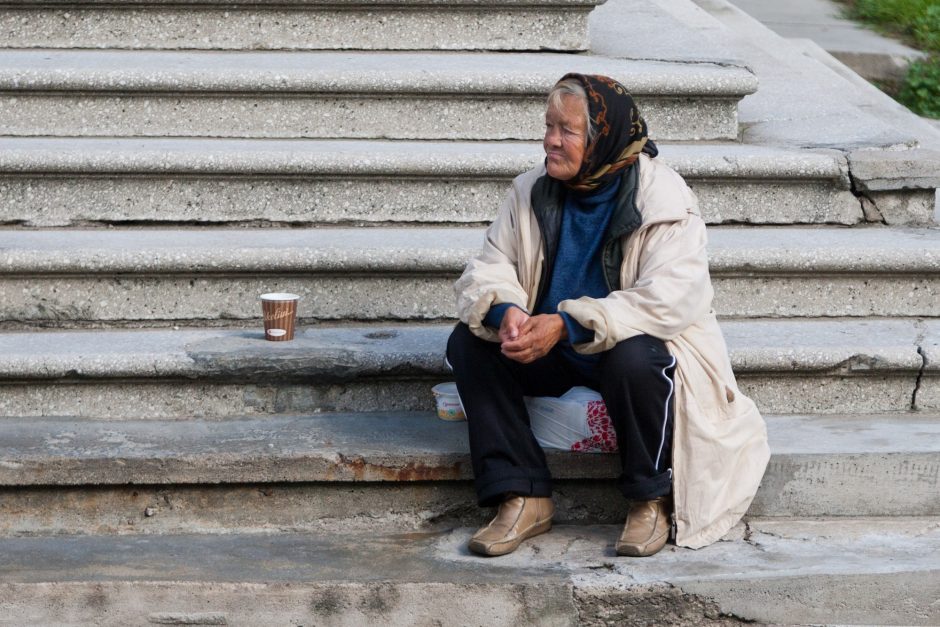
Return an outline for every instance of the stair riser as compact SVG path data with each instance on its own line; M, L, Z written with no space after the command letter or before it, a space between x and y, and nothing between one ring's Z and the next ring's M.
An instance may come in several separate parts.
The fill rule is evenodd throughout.
M104 419L171 419L181 416L208 417L342 411L428 410L434 407L430 388L443 378L413 379L381 381L364 379L348 384L330 384L319 382L289 383L272 370L270 384L246 380L234 383L193 380L162 380L153 382L93 380L81 383L34 381L4 384L0 389L0 417L71 416ZM909 411L918 373L882 374L877 372L842 375L823 372L818 374L796 372L746 373L738 368L738 381L742 390L754 399L763 412L834 414ZM940 410L940 393L918 395L917 410ZM925 376L920 389L940 386L939 382Z
M546 7L508 9L497 7L472 10L451 10L445 5L430 9L405 9L366 6L366 10L344 10L307 7L237 7L221 9L210 6L126 8L96 7L92 5L57 8L1 9L0 16L1 48L110 48L115 49L304 50L356 49L361 50L540 50L579 51L587 48L587 15L593 6L552 10Z
M9 583L0 588L0 602L7 609L4 624L76 624L121 625L154 623L220 625L307 624L358 627L371 623L399 627L418 625L491 625L495 627L530 624L553 626L608 625L640 626L650 624L695 625L720 622L724 625L743 623L778 624L869 624L933 625L937 622L935 572L906 571L863 575L828 575L824 572L803 576L725 578L719 581L697 581L692 576L678 584L604 584L586 576L575 584L561 576L491 584L473 582L439 583L378 582L374 583L315 582L264 583L83 581L50 583Z
M572 596L570 583L560 581L522 584L510 582L495 584L467 583L418 583L380 582L368 584L335 582L240 583L236 582L123 582L11 583L0 586L0 603L5 609L1 625L91 625L114 626L158 624L255 626L260 625L326 625L345 627L379 624L391 627L407 627L415 625L492 625L496 627L525 624L525 619L537 616L539 624L554 626L576 625L579 613Z
M260 293L287 292L302 296L297 310L302 325L317 321L444 320L456 318L453 286L459 272L445 275L401 274L378 277L374 276L328 274L300 276L284 273L244 275L186 275L138 276L121 275L79 276L32 275L0 277L0 319L19 326L39 325L78 328L161 326L169 324L198 325L206 321L216 326L244 326L249 320L261 325ZM940 299L940 276L882 275L793 275L783 270L779 275L739 276L712 270L716 297L714 307L721 316L741 318L776 317L936 317L936 304Z
M8 488L0 492L0 535L214 533L281 530L320 532L381 530L385 533L424 531L458 526L475 527L487 520L489 511L478 508L471 481L436 480L430 471L422 481L338 483L242 483L235 485L201 485L201 475L176 477L170 460L166 485L47 487ZM774 455L748 515L761 517L820 516L940 516L940 456L933 454L896 454L816 455ZM623 521L627 508L612 479L557 479L553 491L557 524L616 524ZM604 473L611 477L617 473L609 455ZM148 477L134 473L135 481L146 483ZM469 459L461 458L462 466L469 467Z
M4 121L4 134L15 136L63 136L301 138L452 140L541 140L544 132L545 97L509 98L496 94L483 97L416 95L385 96L372 94L336 95L270 93L255 95L202 94L144 95L34 95L26 93L0 96L0 116ZM658 140L737 139L737 100L705 97L677 99L653 96L637 96L637 102Z
M253 531L290 530L317 532L383 530L387 532L418 532L457 526L481 526L489 516L491 510L478 508L471 481L439 481L430 482L302 484L268 483L241 485L185 485L117 487L34 488L0 490L0 535L75 533L117 534ZM556 483L554 493L557 510L554 521L561 524L619 523L626 514L626 504L618 497L613 481L562 481Z
M179 175L161 177L125 176L70 176L0 175L0 224L23 224L33 226L65 226L88 223L123 224L132 222L189 224L211 222L332 224L337 223L476 223L492 220L508 188L512 178L479 177L454 178L374 177L337 177L311 173L310 178L267 176L200 177ZM855 224L865 220L857 199L834 181L765 182L739 179L717 183L693 175L686 178L698 196L703 215L709 224L732 223L776 224L793 223L818 223ZM911 193L899 190L894 196L902 199Z

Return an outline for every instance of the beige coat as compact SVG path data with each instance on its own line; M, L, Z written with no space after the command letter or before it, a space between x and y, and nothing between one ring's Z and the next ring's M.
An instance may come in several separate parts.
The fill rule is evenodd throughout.
M745 513L755 494L769 458L765 424L752 401L740 393L733 375L724 340L711 307L713 295L706 256L706 233L695 196L678 174L668 167L641 154L636 204L643 218L642 225L623 241L622 286L632 286L599 299L585 297L561 302L558 307L595 333L593 341L574 346L579 353L594 353L607 350L619 342L641 333L663 339L678 362L675 377L676 404L672 462L677 544L697 549L721 538ZM545 171L542 165L516 178L493 224L487 229L483 249L469 264L456 285L459 317L476 335L498 342L495 332L481 323L492 304L511 303L532 311L544 260L540 229L531 208L531 188Z

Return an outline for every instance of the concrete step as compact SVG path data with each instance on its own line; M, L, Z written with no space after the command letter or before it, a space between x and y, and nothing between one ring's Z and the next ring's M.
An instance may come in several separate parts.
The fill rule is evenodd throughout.
M413 531L477 523L481 514L475 507L465 422L443 422L431 413L379 412L251 418L103 421L63 418L3 420L0 426L0 535L87 533L100 534L297 531L358 530ZM767 416L772 458L749 514L753 516L940 516L940 415L901 413L878 415L830 415ZM626 513L626 502L613 496L620 465L616 455L549 451L549 464L556 482L557 522L589 524L621 522Z
M308 327L292 342L266 342L262 330L192 330L9 332L0 335L0 417L71 416L103 419L201 417L337 411L379 411L432 409L431 385L451 377L442 357L451 325ZM940 324L936 321L835 319L831 320L765 320L725 321L722 326L742 390L766 413L867 413L940 410Z
M474 529L465 527L430 534L346 533L311 534L131 536L119 539L105 537L11 538L0 541L5 560L0 569L5 624L64 623L118 625L150 623L252 625L266 624L391 625L617 625L764 624L832 624L931 625L940 620L936 599L940 529L937 518L910 518L895 520L752 521L738 537L696 551L669 547L653 558L640 560L613 556L613 544L621 526L562 526L529 541L513 554L495 560L470 556L464 547Z
M556 81L569 71L612 76L628 86L656 138L667 140L710 140L738 138L737 101L758 88L752 74L744 68L719 64L621 59L563 54L340 52L191 52L0 50L0 112L5 136L105 136L307 138L370 138L475 140L504 139L541 140L544 130L545 97Z
M778 147L823 148L837 150L848 157L858 193L873 199L878 208L870 214L876 220L879 211L889 223L898 223L904 213L926 217L934 215L936 200L934 189L940 186L940 134L927 127L914 114L870 97L870 87L862 88L804 53L802 47L783 39L725 0L657 0L641 4L634 0L610 0L591 14L591 51L612 57L643 48L653 55L668 51L675 59L680 55L671 51L678 46L689 59L735 58L756 73L760 83L758 91L738 104L742 140L749 144L764 144ZM922 191L917 202L906 207L893 206L887 197L899 187ZM886 173L894 171L887 179L872 178L864 171L869 163ZM639 20L648 26L629 38L619 35ZM675 24L680 38L662 38L659 33L672 31ZM792 98L795 83L800 85L800 99Z
M280 49L303 50L331 49L420 50L542 50L579 51L587 48L587 15L601 0L384 0L380 3L363 0L281 0L275 4L249 0L234 5L220 0L135 0L118 5L102 0L82 0L75 2L40 0L9 0L0 11L0 46L9 48L228 49Z
M482 223L495 216L512 178L545 159L540 143L178 139L0 138L0 223L45 226L207 222L293 224L377 223ZM699 145L661 144L661 159L675 168L694 188L708 223L790 224L795 223L855 224L867 220L860 201L851 191L852 175L845 158L832 151L785 150L729 143ZM883 213L889 223L932 221L933 191L896 189L884 192ZM916 204L924 194L930 195L930 211L889 213L888 206Z
M0 316L8 329L42 325L66 328L211 324L215 326L240 325L262 318L257 296L265 292L282 291L300 294L299 317L302 323L325 321L439 320L456 318L453 285L468 261L482 246L483 228L376 228L152 230L0 230ZM715 309L723 317L937 317L940 294L940 230L888 228L757 228L713 227L709 233L709 255L716 294Z

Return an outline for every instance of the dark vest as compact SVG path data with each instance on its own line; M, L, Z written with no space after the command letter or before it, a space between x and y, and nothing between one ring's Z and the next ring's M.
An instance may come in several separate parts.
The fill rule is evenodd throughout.
M603 272L608 290L612 292L621 289L620 278L623 256L620 241L636 230L642 223L642 217L635 203L640 165L639 161L624 172L621 179L621 186L616 199L616 207L603 238L602 251ZM531 205L541 232L545 256L534 310L538 309L547 288L556 257L562 221L563 208L567 191L563 183L545 174L536 181L531 192Z

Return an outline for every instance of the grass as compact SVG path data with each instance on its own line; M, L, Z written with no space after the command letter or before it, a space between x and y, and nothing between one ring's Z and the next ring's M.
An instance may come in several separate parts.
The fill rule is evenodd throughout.
M917 114L940 119L940 0L849 0L847 12L848 16L871 26L883 33L897 37L928 54L927 58L911 63L904 83L894 97Z

